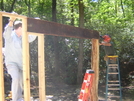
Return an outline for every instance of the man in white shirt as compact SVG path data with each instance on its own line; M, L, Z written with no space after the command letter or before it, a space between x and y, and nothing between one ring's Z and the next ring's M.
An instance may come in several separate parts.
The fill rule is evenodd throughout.
M22 22L20 21L15 21L16 18L11 17L8 24L5 28L5 30L3 34L3 36L5 40L5 53L4 51L5 58L5 62L8 73L11 75L12 81L11 89L12 93L12 101L23 101L22 98L22 94L23 86L22 88L23 83L22 70L23 70L22 63L22 30L23 32L22 27ZM29 35L29 42L31 42L35 40L36 38L37 37L33 35Z

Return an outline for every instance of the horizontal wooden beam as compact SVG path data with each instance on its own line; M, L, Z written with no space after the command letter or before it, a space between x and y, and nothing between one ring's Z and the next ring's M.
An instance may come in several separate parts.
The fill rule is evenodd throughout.
M47 21L38 19L28 18L27 19L27 30L28 32L32 32L46 35L60 36L65 37L79 38L86 39L99 39L99 33L98 31L86 29L78 27L71 26L58 23L54 22Z
M0 14L2 14L2 16L9 17L14 17L19 19L26 18L28 17L21 15L16 14L18 13L12 13L4 12L0 11Z

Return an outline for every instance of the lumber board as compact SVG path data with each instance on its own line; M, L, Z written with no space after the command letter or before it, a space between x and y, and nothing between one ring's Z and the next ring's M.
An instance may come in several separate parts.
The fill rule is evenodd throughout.
M24 99L25 101L29 101L30 99L30 94L31 96L30 92L31 94L30 89L30 67L29 63L30 65L29 60L30 59L29 52L29 45L27 31L27 20L28 19L24 18L22 20L23 31L22 36L23 34L22 41L22 47L23 47L22 51L22 55L23 59L22 58L23 62L23 78L24 88L23 86L24 90Z
M2 39L2 26L3 28L2 23L0 23L0 49L1 47L0 52L0 101L5 101L5 100L4 96L5 98L4 92L5 94L4 87L4 73L3 70L4 72L3 67L3 62L2 49L3 40ZM0 22L2 22L2 14L0 14Z
M92 39L92 45L91 60L91 69L95 72L94 75L93 84L94 84L91 89L91 93L92 91L91 96L91 101L98 101L98 88L99 74L99 40L95 39Z
M32 32L46 35L60 36L65 37L79 38L86 39L99 39L99 32L95 30L91 30L78 27L70 26L71 25L66 25L54 22L52 22L44 20L37 19L31 18L27 18L27 30L28 32Z
M38 69L39 83L39 95L40 101L46 101L46 91L45 86L46 88L45 81L45 62L44 57L45 59L45 53L44 55L45 51L44 46L45 42L44 44L45 40L44 39L44 35L40 34L39 36L38 34Z

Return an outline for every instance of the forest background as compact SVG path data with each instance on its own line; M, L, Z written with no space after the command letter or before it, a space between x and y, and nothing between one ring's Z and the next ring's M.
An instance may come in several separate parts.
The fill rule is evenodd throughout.
M120 70L121 76L121 84L123 91L127 91L128 94L124 94L123 96L131 96L132 99L134 99L133 93L134 93L134 50L134 10L134 0L0 0L0 11L10 12L15 12L22 15L34 18L39 18L43 20L52 21L59 23L73 26L78 27L82 27L87 29L96 30L102 35L107 34L111 36L114 46L116 53L119 57ZM45 36L45 56L46 72L50 72L58 77L63 80L66 84L71 85L81 85L84 73L85 73L86 69L91 68L91 40L87 39L80 39L64 37L50 36ZM100 63L99 67L100 71L99 82L99 87L105 86L106 72L106 65L104 59L104 52L101 46L100 48ZM38 71L37 66L38 66L37 59L37 40L30 45L30 50L31 60L30 58L31 65L31 69L33 74ZM8 22L8 18L4 17L3 23L4 27Z

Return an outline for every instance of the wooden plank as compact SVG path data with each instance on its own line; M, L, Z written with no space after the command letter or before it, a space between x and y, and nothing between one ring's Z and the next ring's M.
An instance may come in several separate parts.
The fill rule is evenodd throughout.
M120 98L120 96L110 95L108 95L108 98Z
M23 75L24 89L24 100L26 101L30 101L30 74L29 59L29 44L28 40L27 27L27 19L22 19L22 26L23 34L22 32L23 36L22 39L22 43L23 51L22 49L23 57Z
M2 48L2 21L3 23L2 19L2 15L0 12L0 23L1 21L0 26L0 101L5 101L5 100L4 96L5 98L4 93L4 80L3 67L3 61Z
M117 72L113 72L115 73L112 72L107 74L120 74Z
M108 90L120 90L120 88L108 88Z
M44 40L44 35L39 35L38 38L38 67L39 81L39 97L40 101L46 101L46 97L45 94L46 96L45 89L45 65L44 60L45 62L44 56L45 58L44 54L45 56L44 52L45 54L44 45L45 47L44 43L45 45Z
M38 33L30 32L26 32L30 35L40 36L38 35L43 33Z
M0 11L0 14L2 14L2 16L9 17L15 17L19 19L26 18L28 18L26 16L15 14L4 12Z
M118 65L119 64L110 64L107 66L112 67L116 67L117 69Z
M58 23L46 21L44 20L35 19L31 18L27 18L27 26L28 24L27 30L28 32L41 33L45 35L61 36L65 37L80 38L86 39L90 39L94 38L95 39L99 39L99 32L94 30L90 30L82 28L71 26Z
M94 76L93 85L91 90L92 94L91 92L91 99L92 97L91 101L98 101L98 89L99 75L99 40L97 39L92 39L92 47L91 62L91 67L94 72L95 72Z
M119 80L115 80L113 81L109 81L107 82L114 83L119 83Z
M120 84L108 84L108 86L120 86Z

